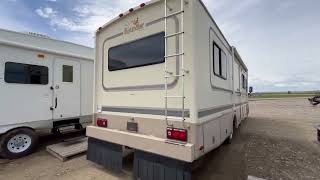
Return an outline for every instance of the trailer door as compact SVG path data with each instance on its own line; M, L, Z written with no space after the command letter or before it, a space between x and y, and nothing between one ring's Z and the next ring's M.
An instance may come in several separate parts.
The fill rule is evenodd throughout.
M53 107L54 111L53 116L54 119L60 119L71 118L80 116L80 63L73 61L58 59L56 59L54 69L54 87L53 85L54 90Z

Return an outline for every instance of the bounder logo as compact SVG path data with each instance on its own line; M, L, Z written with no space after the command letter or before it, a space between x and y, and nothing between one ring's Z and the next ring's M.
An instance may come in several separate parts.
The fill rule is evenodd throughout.
M139 18L137 18L133 20L127 25L126 26L128 27L125 27L124 32L124 34L128 34L130 33L144 28L144 23L140 23L140 22Z

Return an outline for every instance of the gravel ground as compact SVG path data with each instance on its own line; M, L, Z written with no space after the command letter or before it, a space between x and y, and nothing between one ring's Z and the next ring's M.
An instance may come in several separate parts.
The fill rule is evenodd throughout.
M320 124L320 106L316 107L311 106L304 98L289 99L285 99L255 100L250 102L251 113L249 118L243 122L241 126L237 131L232 145L224 145L208 154L202 159L200 167L194 173L194 179L204 180L205 179L247 179L248 175L273 180L296 180L320 179L320 146L316 141L316 132L312 125ZM125 171L121 174L115 174L105 169L86 160L84 155L79 156L69 161L63 163L50 155L45 150L45 145L52 144L58 142L62 138L70 138L71 135L64 137L59 137L50 136L42 138L40 147L37 152L27 157L21 159L9 161L0 159L0 180L4 179L9 180L59 179L74 180L85 179L89 180L110 179L131 179L132 160L125 161Z

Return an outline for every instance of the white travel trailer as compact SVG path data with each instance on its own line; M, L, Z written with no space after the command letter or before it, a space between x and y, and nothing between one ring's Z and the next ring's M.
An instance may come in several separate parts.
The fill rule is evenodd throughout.
M127 148L134 149L134 178L139 179L190 179L191 163L219 146L226 141L231 142L234 130L248 115L248 107L247 84L248 71L240 56L234 47L230 46L201 0L154 0L129 10L97 30L96 35L95 90L95 118L94 125L87 127L87 134L89 141L87 158L92 161L111 169L118 170L122 169L122 152Z
M9 158L17 158L23 156L32 152L36 146L38 131L50 130L53 132L59 132L59 128L72 126L77 129L81 129L85 123L89 124L92 122L93 92L93 69L94 64L93 57L94 52L92 48L82 46L66 42L54 40L43 36L32 33L19 33L6 30L0 30L0 114L0 155Z

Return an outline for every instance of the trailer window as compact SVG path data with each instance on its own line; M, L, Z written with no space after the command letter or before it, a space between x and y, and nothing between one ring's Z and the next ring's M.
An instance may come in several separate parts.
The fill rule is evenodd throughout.
M223 79L227 79L227 57L224 51L214 42L213 43L213 70L215 75Z
M73 81L73 66L65 65L63 65L63 78L62 82L68 82L72 83Z
M165 50L164 32L154 35L138 40L111 48L109 49L108 58L108 67L109 71L114 71L138 67L162 63L164 62Z
M48 83L48 67L35 65L17 63L9 62L8 61L5 65L5 82L9 83L26 84L34 84L47 85Z

